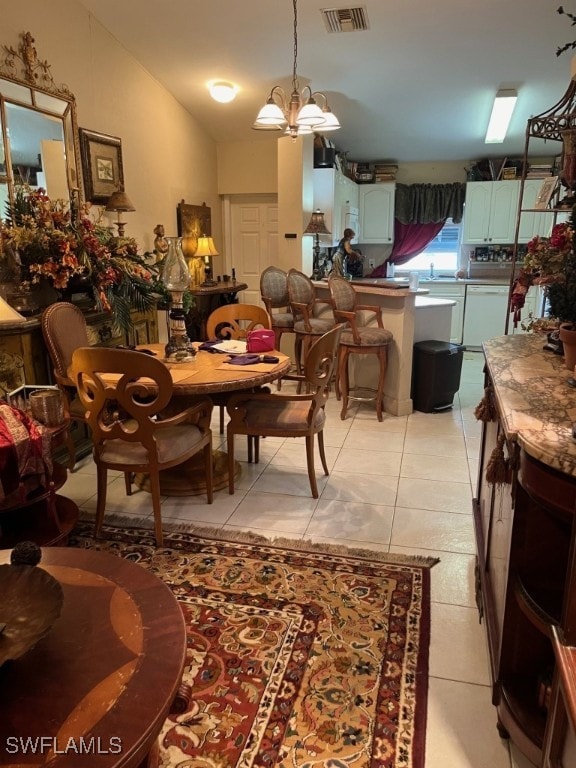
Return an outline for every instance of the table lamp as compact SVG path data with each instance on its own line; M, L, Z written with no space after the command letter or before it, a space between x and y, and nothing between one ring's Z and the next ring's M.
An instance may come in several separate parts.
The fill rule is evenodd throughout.
M122 187L120 189L115 191L110 197L107 203L105 210L111 212L117 212L117 219L115 223L118 229L118 236L123 237L126 223L122 220L121 216L123 212L131 212L135 211L135 208Z
M204 236L198 238L198 244L195 256L203 259L204 263L205 278L201 285L203 287L210 287L217 284L213 278L212 265L212 257L219 254L215 247L212 237Z
M183 254L181 244L182 237L168 237L168 249L163 268L162 281L171 295L171 308L169 314L169 339L165 347L165 360L173 362L185 362L191 360L196 353L186 332L185 315L182 302L183 296L190 283L190 276L187 263Z
M324 221L324 213L318 209L312 213L311 218L303 234L315 234L315 240L313 250L313 278L317 279L322 276L319 273L319 259L320 253L319 234L331 234L327 228Z

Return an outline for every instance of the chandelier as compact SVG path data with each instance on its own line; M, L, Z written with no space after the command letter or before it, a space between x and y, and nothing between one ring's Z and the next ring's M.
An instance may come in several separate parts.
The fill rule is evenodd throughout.
M265 104L260 110L252 127L259 130L281 130L286 125L285 133L294 139L301 135L315 131L324 132L340 129L340 123L329 107L326 95L321 92L312 92L310 87L306 86L300 91L297 73L297 57L298 47L297 24L297 0L293 0L294 21L293 26L294 49L292 81L292 92L289 99L281 86L277 85L273 87ZM322 107L317 103L316 98L322 98Z

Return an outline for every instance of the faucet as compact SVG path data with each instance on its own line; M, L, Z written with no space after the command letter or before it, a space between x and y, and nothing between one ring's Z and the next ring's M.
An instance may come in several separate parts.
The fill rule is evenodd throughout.
M429 279L431 280L435 279L434 272L434 263L432 262L431 261L430 266Z

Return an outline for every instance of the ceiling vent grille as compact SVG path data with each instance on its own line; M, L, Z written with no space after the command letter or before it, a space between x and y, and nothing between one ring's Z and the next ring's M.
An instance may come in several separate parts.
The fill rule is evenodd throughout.
M364 30L368 30L368 23L365 7L357 7L355 8L345 8L337 9L333 8L325 9L321 9L321 11L327 31L331 33L337 33Z

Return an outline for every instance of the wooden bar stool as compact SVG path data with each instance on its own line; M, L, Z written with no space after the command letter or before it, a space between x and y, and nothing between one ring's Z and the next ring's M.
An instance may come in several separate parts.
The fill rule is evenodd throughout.
M383 327L381 308L377 306L357 304L357 293L351 284L343 278L334 276L328 282L334 309L334 314L338 322L348 322L340 338L337 375L336 380L336 394L338 399L342 399L341 419L345 420L350 401L375 401L378 420L382 422L384 387L387 363L387 349L393 338L392 333ZM379 362L379 372L377 390L362 388L375 394L369 396L361 396L357 394L350 394L348 361L350 354L376 354ZM360 324L358 313L363 311L373 313L377 323L376 327Z

